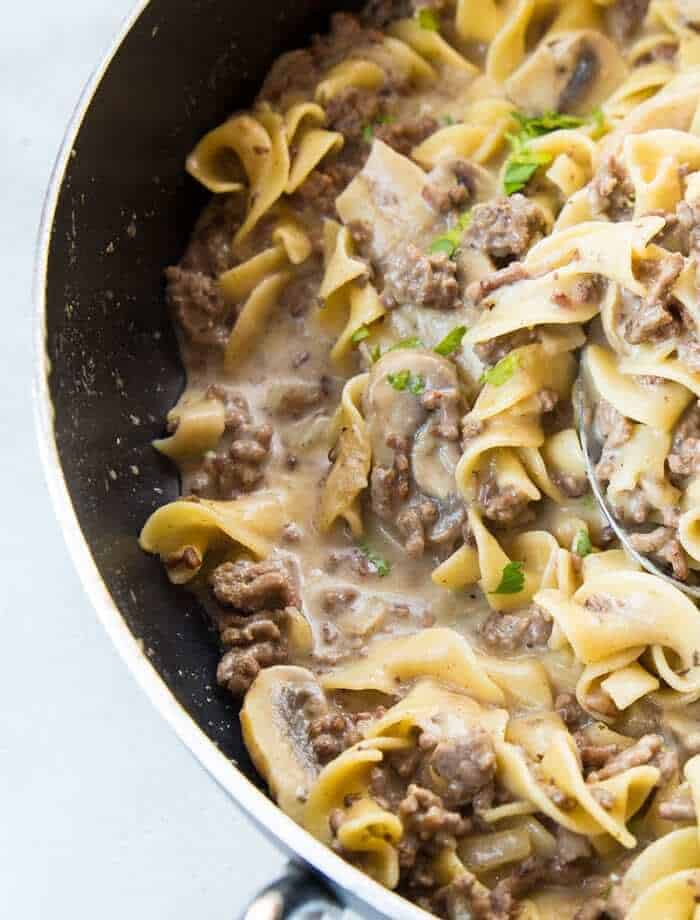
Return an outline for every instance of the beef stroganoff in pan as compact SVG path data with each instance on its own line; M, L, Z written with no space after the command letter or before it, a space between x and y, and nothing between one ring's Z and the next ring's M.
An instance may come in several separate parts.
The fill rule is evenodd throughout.
M165 274L189 383L156 447L179 465L184 497L154 512L140 536L143 549L159 555L171 581L196 592L221 638L218 682L242 700L241 721L250 755L282 810L354 865L432 913L455 920L525 918L695 918L700 897L700 612L676 586L644 572L617 546L590 493L572 411L572 386L580 368L597 394L595 426L605 446L595 472L619 520L636 527L635 546L680 580L694 580L700 563L700 9L691 0L373 0L359 17L338 13L328 34L275 62L251 111L236 113L202 139L187 161L188 172L213 194L181 262Z

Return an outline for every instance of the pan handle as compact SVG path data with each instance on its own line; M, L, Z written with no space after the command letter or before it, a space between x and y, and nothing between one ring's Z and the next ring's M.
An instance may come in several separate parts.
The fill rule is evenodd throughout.
M285 874L266 888L254 899L241 916L241 920L340 920L344 910L331 889L305 867L295 863L290 863Z

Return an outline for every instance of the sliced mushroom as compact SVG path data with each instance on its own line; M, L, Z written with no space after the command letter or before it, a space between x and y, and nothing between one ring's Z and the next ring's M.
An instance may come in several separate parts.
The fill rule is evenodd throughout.
M457 441L444 438L444 429L451 425L457 430L459 415L456 399L445 399L440 408L430 411L426 408L426 397L432 393L448 395L458 393L458 381L455 367L447 360L430 351L413 349L399 349L389 352L375 364L364 397L364 413L367 420L372 446L374 466L392 467L395 452L388 442L396 438L402 439L408 444L412 473L416 488L422 495L444 500L455 492L454 470L459 459ZM396 387L407 371L411 375L404 389Z
M621 54L612 41L602 34L593 30L577 30L557 34L542 42L528 59L515 71L506 84L507 95L520 109L531 115L537 115L550 110L569 113L588 112L607 98L625 78L626 68Z
M260 673L247 693L240 717L244 740L249 753L258 771L265 779L273 796L282 810L300 822L306 796L319 771L309 735L309 728L312 721L328 713L328 703L312 672L300 667L283 665L269 668Z

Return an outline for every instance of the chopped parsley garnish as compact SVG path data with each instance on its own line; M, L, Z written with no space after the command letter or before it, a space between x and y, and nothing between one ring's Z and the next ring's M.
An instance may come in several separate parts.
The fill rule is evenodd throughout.
M581 500L583 507L589 510L595 510L597 504L594 496L590 491L584 495Z
M404 369L396 373L388 373L387 379L390 385L397 391L408 391L415 395L421 395L425 388L425 380L423 376L419 374L413 375L409 369Z
M607 122L605 114L601 108L597 107L591 114L590 119L593 125L592 139L597 140L603 136L607 132L608 128Z
M459 243L459 239L454 239L451 232L435 239L431 244L429 250L431 254L445 253L450 259L458 247ZM461 240L461 233L459 238Z
M510 196L524 188L541 166L548 165L551 161L551 156L545 153L532 151L522 146L508 158L504 176L504 188L506 195Z
M467 229L471 221L471 211L466 211L461 214L452 228L434 239L429 246L429 254L445 253L449 258L453 257L461 242L464 231Z
M508 382L520 366L520 356L516 353L511 352L499 361L496 365L484 372L480 382L486 384L497 387L501 386Z
M573 552L580 557L584 557L592 552L592 545L590 537L586 529L581 529L576 534L573 541Z
M353 344L358 344L370 336L370 331L366 325L362 325L355 330L351 336L351 340Z
M362 135L364 140L368 143L372 143L375 128L380 125L393 123L396 120L394 115L387 114L378 116L375 122L364 125L362 129Z
M391 570L391 565L389 561L385 559L372 549L364 539L358 543L358 547L375 569L378 576L383 577L388 576Z
M597 109L587 117L576 116L549 110L538 116L530 117L518 112L512 114L519 124L519 131L515 134L506 134L512 151L506 162L504 174L504 190L508 196L523 189L541 166L548 165L552 160L552 155L546 153L532 150L529 146L529 141L558 130L576 128L593 121L595 132L605 133L605 119L601 110Z
M467 331L467 327L462 325L454 328L434 347L433 351L442 356L447 356L453 353L460 347L462 339Z
M548 110L540 116L530 117L518 112L513 114L520 126L520 135L525 139L539 137L557 130L577 128L585 124L588 119L564 113Z
M449 126L456 124L456 121L452 115L448 114L443 115L441 120L444 125Z
M440 25L439 19L435 11L427 7L424 7L417 10L415 15L418 23L421 28L428 31L439 31Z
M511 561L503 569L500 583L494 591L489 593L496 594L512 594L519 593L524 588L525 577L523 571L523 563L518 561Z
M391 351L403 349L424 348L425 346L421 339L415 336L412 336L398 341L390 346L386 351Z
M403 349L424 348L426 347L422 340L416 336L412 336L397 341L387 348L385 353ZM376 363L382 356L382 351L380 345L376 344L370 352L370 356L372 363Z
M411 377L408 387L411 393L415 395L419 395L423 393L425 389L425 378L419 374Z

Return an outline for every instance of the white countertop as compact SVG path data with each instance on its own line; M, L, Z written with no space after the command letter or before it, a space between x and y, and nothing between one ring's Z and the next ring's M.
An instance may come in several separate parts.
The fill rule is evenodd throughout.
M8 920L193 920L235 920L249 897L282 869L283 859L242 816L163 723L116 654L84 595L53 516L38 457L31 405L31 379L33 364L31 281L34 245L44 192L58 146L81 88L132 4L130 0L27 0L7 6L0 35L0 176L0 256L3 327L0 337L0 361L4 382L0 390L0 480L3 484L0 565L3 581L0 616L0 915Z

